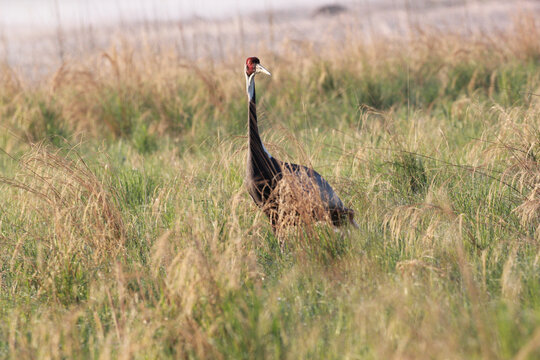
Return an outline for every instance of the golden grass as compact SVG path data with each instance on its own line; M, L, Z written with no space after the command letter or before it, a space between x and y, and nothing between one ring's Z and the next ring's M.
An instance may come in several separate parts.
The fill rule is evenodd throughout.
M237 64L192 64L173 51L159 53L122 47L92 56L86 61L67 63L44 83L30 85L10 69L1 70L0 115L6 133L0 135L0 147L13 155L1 157L0 232L0 356L24 358L358 358L533 359L539 355L540 178L538 118L539 56L537 23L526 17L509 33L472 38L418 30L412 38L346 45L338 51L319 54L305 46L297 63L276 53L259 57L275 76L269 81L257 82L261 123L263 139L272 153L284 161L313 165L356 213L359 231L336 233L321 223L287 234L283 254L264 214L251 202L243 187L247 115L243 79Z

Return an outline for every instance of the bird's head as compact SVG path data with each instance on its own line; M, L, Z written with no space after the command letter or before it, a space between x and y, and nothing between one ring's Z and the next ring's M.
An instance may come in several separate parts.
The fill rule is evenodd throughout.
M250 57L246 59L245 71L246 75L248 78L252 75L254 74L263 73L271 77L271 73L260 64L260 60L256 57Z

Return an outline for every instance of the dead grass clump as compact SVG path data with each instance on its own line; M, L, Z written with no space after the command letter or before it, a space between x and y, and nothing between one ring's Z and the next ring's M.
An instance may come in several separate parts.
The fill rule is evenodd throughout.
M459 216L453 208L452 202L446 193L444 189L430 189L427 194L424 202L412 205L407 205L399 206L387 214L384 220L385 229L395 241L402 241L406 244L405 249L414 253L415 248L419 248L429 250L434 246L434 243L446 238L447 232L449 228L454 228L459 221ZM414 245L418 240L419 246Z
M511 127L515 132L513 139L503 140L502 138L500 145L502 150L506 152L508 157L508 165L501 175L501 179L512 185L521 194L521 200L514 211L519 217L523 226L528 227L532 227L536 241L540 241L540 131L535 125L525 124L521 127Z
M22 170L16 177L14 184L39 198L49 211L43 208L38 212L44 215L48 212L54 216L46 217L50 220L54 219L55 233L76 236L87 243L95 252L95 259L121 250L125 234L122 218L111 197L111 193L73 148L65 156L59 151L54 151L45 146L40 144L33 146L31 151L24 156L20 162Z
M13 252L11 261L12 271L23 271L27 267L18 265L22 261L36 270L35 279L38 285L38 293L52 291L53 298L66 303L79 300L87 295L88 276L122 253L126 234L122 217L108 188L73 149L66 153L52 151L50 147L39 144L35 146L19 160L20 172L13 178L1 178L2 182L12 189L14 202L12 205L21 209L20 220L27 231L21 234ZM25 250L29 247L33 247L37 250L30 257Z
M120 42L119 46L114 46L100 54L94 55L84 62L75 63L67 63L58 70L51 81L51 96L55 98L61 109L62 116L68 124L69 128L76 132L85 132L98 136L104 132L113 137L131 137L143 123L154 133L163 134L167 131L181 132L187 129L199 115L210 107L221 108L226 96L222 89L221 79L208 75L208 65L203 68L198 64L185 61L173 51L162 51L158 54L148 49L136 51L126 43Z
M497 106L493 110L498 119L497 125L485 133L490 134L494 132L495 141L484 143L485 147L483 156L488 167L492 170L491 174L495 178L510 191L511 199L513 206L513 213L517 215L525 231L522 235L535 237L536 241L540 240L540 131L538 127L539 108L533 104L528 109L521 109L517 108L507 109Z
M243 232L239 234L237 219L233 216L211 222L201 221L205 216L205 209L193 204L179 211L185 213L171 229L160 236L152 246L149 268L161 292L160 308L164 309L167 320L159 330L161 341L169 343L177 356L187 356L192 353L201 358L222 358L223 349L219 349L221 338L233 330L226 318L237 314L239 304L235 301L237 294L246 292L260 277L259 266L248 235ZM235 213L239 204L233 202L230 212ZM230 232L229 237L221 232Z
M193 202L189 201L175 211L179 215L174 225L155 240L152 246L149 264L149 270L163 282L164 296L171 306L178 310L178 314L184 316L195 316L204 304L209 312L219 311L214 307L225 299L228 293L235 291L258 276L258 267L251 243L251 238L240 226L237 212L244 211L243 205L238 200L238 196L233 194L233 201L221 199L208 199L204 202ZM217 208L217 202L225 208L217 214L207 213Z
M289 227L301 224L310 225L317 221L330 221L329 217L323 206L323 202L319 193L317 186L305 171L300 170L298 173L291 173L284 171L283 177L279 182L270 199L270 203L276 202L276 214L272 213L272 209L266 210L269 214L276 226L276 232L286 231Z
M302 248L309 250L313 244L308 244L314 240L332 247L333 237L320 233L325 231L318 224L325 224L329 226L356 226L354 219L354 211L343 207L343 204L327 183L319 183L312 169L287 165L283 165L283 174L262 210L269 218L275 235L279 240L282 252L286 242L288 238L294 238L296 242L301 239L300 243Z

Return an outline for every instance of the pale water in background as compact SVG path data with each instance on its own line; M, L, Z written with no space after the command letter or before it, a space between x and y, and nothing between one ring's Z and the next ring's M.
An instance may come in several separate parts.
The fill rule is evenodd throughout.
M164 48L175 49L179 57L187 61L196 61L201 58L239 62L247 55L252 55L262 49L279 54L296 46L311 48L316 53L326 50L330 47L341 48L345 42L357 39L367 41L381 37L405 36L418 29L486 34L510 27L521 14L540 14L540 0L280 0L7 0L0 0L0 62L36 78L56 69L66 61L109 50L121 39L135 50L149 45L158 50ZM323 5L344 5L344 11L314 16L314 10Z
M295 7L312 7L324 4L331 4L336 2L331 0L204 0L0 0L0 26L7 27L50 27L57 26L59 19L62 26L95 25L137 21L154 20L168 21L198 17L213 19L237 15L242 15L253 12L283 10Z

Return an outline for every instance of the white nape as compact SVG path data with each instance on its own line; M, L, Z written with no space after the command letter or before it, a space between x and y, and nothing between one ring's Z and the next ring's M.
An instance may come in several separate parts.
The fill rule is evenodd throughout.
M255 94L255 84L254 82L255 72L248 77L246 73L246 89L249 100L251 100L254 98Z

